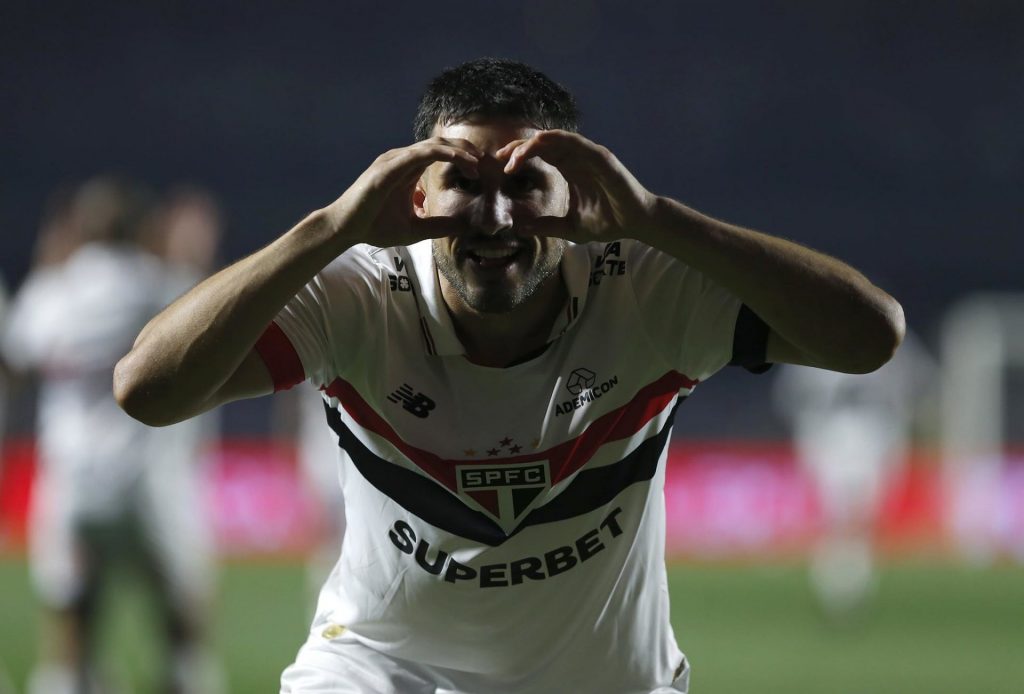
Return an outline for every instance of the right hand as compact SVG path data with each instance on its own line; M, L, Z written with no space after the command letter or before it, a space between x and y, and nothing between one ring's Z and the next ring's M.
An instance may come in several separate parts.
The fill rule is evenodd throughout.
M421 240L459 234L465 222L456 218L440 216L418 217L414 211L413 196L417 182L427 167L436 162L452 162L469 178L478 178L477 165L483 153L467 140L435 137L406 147L390 150L378 157L341 197L324 210L336 233L344 235L352 243L367 243L380 247L409 245Z

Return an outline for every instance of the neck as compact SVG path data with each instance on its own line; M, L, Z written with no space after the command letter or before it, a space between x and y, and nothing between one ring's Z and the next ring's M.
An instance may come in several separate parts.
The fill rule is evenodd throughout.
M567 295L560 273L555 272L521 305L505 313L480 312L467 305L443 276L439 275L442 293L457 334L466 351L466 358L476 364L492 367L506 367L527 359L540 352L546 344L556 317L562 312Z

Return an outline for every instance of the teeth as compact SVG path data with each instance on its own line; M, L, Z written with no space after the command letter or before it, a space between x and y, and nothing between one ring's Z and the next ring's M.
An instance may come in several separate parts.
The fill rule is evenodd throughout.
M517 253L518 249L514 248L510 249L507 248L503 249L479 249L472 251L473 253L481 258L490 259L498 259L510 257Z

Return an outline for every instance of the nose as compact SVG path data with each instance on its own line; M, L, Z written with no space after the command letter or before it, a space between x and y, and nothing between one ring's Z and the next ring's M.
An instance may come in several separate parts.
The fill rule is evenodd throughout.
M497 235L512 228L513 224L513 218L512 213L513 203L511 199L500 191L492 191L478 198L476 207L473 222L474 227L484 234L491 235Z

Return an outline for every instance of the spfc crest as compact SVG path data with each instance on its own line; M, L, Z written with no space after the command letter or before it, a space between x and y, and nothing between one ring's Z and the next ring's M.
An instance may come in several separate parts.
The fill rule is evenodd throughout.
M457 491L462 498L488 515L499 525L506 534L511 532L542 495L551 485L550 468L547 460L520 463L497 464L487 463L456 466Z

